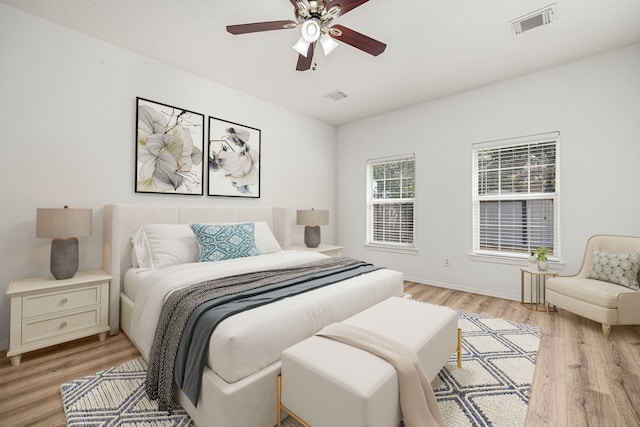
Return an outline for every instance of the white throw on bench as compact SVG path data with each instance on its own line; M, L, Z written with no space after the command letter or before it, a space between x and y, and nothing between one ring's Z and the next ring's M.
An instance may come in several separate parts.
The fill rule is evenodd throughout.
M282 357L282 376L279 382L278 425L280 425L280 408L298 420L314 427L345 425L352 427L396 427L402 418L400 407L397 374L390 364L368 352L324 337L313 336L283 351ZM458 316L452 309L393 296L343 321L342 323L369 330L392 339L414 350L429 380L433 380L447 362L454 351L458 351L458 367L461 363L461 334L458 328Z

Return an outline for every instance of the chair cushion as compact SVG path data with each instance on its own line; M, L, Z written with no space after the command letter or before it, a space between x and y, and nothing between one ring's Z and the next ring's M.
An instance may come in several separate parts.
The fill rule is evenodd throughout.
M570 277L556 277L547 279L545 286L547 290L552 290L560 294L568 296L574 299L584 301L602 307L614 309L618 308L619 297L621 294L634 293L639 292L629 288L608 282L593 279L583 278L576 276Z
M631 288L636 290L640 290L640 285L638 282L638 275L640 271L640 253L610 253L598 247L593 247L592 267L587 277L593 279L601 280Z

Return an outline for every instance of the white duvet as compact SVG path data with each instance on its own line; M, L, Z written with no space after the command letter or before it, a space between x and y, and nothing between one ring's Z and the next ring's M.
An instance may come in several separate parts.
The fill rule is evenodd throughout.
M342 320L391 296L401 296L403 291L402 273L383 269L350 279L342 283L331 285L237 314L223 321L215 330L210 340L207 364L216 374L229 383L235 382L280 359L281 352L290 346L314 334L327 324ZM314 261L326 257L315 252L299 251L281 251L255 257L243 258L212 263L195 263L178 265L156 270L133 269L127 273L127 279L135 278L135 293L128 291L134 302L131 325L131 338L140 350L144 358L148 360L157 322L165 299L169 293L179 288L212 279L247 272L291 266Z

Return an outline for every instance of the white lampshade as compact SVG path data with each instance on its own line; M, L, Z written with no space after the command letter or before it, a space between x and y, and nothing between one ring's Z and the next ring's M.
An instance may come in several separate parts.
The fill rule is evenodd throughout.
M311 44L302 37L300 37L296 44L293 47L295 50L305 57L307 57L308 51L310 45Z
M322 32L320 20L317 18L312 18L307 20L302 24L301 29L301 36L293 47L295 50L305 57L307 57L309 46L320 38Z
M318 210L312 209L310 210L297 210L297 225L313 226L320 225L329 225L329 210Z
M325 56L329 55L329 54L340 44L328 35L330 34L324 34L320 39L320 43L322 46Z
M306 21L302 24L301 35L307 42L312 43L316 41L320 38L321 34L321 27L320 20L316 18L311 18Z

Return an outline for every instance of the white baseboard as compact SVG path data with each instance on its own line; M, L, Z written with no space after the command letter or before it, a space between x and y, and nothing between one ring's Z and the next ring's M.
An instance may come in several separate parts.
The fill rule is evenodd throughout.
M409 277L405 276L404 280L426 285L429 285L453 290L462 291L470 293L488 296L510 300L516 301L520 301L520 294L506 294L497 292L493 292L480 290L476 288L471 288L455 284L447 283L440 282Z

